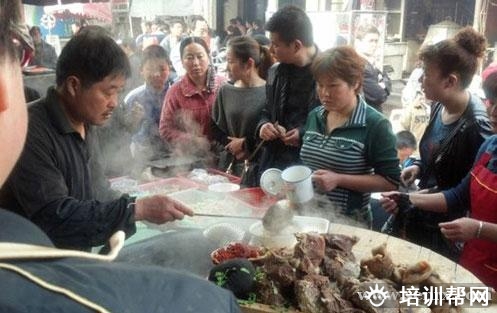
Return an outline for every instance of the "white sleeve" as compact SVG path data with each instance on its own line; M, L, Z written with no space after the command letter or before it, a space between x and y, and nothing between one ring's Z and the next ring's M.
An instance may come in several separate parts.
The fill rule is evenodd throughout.
M173 66L179 78L185 75L186 71L184 69L181 61L180 50L180 44L177 44L172 50L170 54L170 58Z

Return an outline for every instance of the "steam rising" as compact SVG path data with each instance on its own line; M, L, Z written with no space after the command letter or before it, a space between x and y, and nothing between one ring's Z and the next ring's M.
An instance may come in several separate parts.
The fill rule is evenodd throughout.
M313 199L307 203L299 206L297 209L298 215L302 215L307 216L324 218L330 221L331 223L342 224L363 228L368 228L365 224L360 222L356 220L352 217L345 215L342 208L331 202L326 194L315 193Z

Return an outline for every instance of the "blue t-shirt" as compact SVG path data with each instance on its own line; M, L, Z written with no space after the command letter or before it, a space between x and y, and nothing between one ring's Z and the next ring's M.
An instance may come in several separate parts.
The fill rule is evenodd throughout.
M434 119L432 128L427 130L424 135L423 139L420 144L420 153L422 157L423 168L427 168L428 164L432 163L434 155L438 150L445 137L446 139L459 121L456 121L450 124L443 124L441 116L441 109ZM429 176L427 186L436 186L437 182L436 178L433 172Z

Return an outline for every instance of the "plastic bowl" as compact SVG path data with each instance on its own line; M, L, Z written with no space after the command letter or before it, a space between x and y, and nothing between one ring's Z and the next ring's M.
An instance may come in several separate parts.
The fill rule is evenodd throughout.
M310 232L325 233L329 232L329 222L327 219L316 217L298 216L294 216L292 224L287 227L278 233L271 233L265 230L261 221L256 222L249 227L249 231L251 238L249 244L257 246L262 246L266 248L292 248L297 242L295 235L295 233L303 233Z
M240 185L232 183L214 183L216 184L209 185L208 188L209 191L220 192L231 192L236 191L240 189Z

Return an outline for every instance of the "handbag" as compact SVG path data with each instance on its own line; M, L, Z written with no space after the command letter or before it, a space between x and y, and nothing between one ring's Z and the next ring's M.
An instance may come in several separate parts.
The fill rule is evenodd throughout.
M253 160L265 142L263 139L257 146L250 156L244 160L244 165L243 170L241 176L241 185L247 187L255 187L259 185L258 177L259 169L259 165L257 162L253 162Z
M384 224L381 229L381 232L399 237L399 238L408 239L407 233L408 223L415 220L417 225L422 218L422 214L428 214L424 211L420 213L416 209L406 198L402 197L398 203L399 209L397 216L391 215ZM461 129L468 120L467 115L463 114L455 126L441 143L438 150L436 151L432 160L425 171L425 176L431 173L435 168L436 163L440 162L443 155L444 151L449 145L454 137ZM439 191L436 186L428 189L428 193L434 193Z

